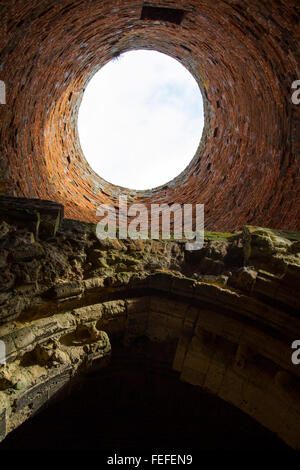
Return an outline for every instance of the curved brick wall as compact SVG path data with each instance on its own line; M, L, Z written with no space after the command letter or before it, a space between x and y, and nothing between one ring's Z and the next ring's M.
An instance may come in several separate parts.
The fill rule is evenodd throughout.
M58 201L64 204L67 216L88 221L95 220L96 207L101 202L115 201L120 189L104 181L92 171L82 154L76 128L78 107L87 82L100 67L120 52L143 48L155 49L177 58L192 72L202 88L206 110L206 127L200 147L189 167L172 183L148 192L130 192L133 198L147 201L205 203L206 229L233 230L246 223L300 230L297 196L299 189L299 121L300 107L291 103L291 83L300 78L298 45L300 12L298 0L230 0L226 2L217 0L167 1L158 4L187 11L181 24L141 19L142 2L129 0L110 1L70 0L16 0L12 2L2 2L1 18L5 20L1 35L0 78L7 84L7 105L0 107L1 192L15 196L36 197Z

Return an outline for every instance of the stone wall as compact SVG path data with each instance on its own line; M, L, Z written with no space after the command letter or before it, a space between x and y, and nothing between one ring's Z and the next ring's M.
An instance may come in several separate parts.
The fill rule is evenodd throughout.
M105 367L110 359L111 349L117 340L125 349L146 337L153 343L171 345L165 351L165 359L171 369L178 372L181 380L207 390L234 405L274 432L290 446L299 449L300 415L300 370L291 360L291 343L300 336L299 303L300 253L299 234L247 226L240 232L229 234L206 232L204 248L187 253L184 242L145 240L97 240L93 224L64 219L54 235L33 225L31 232L21 220L12 221L5 217L0 226L1 291L0 296L0 340L6 344L7 364L0 366L0 391L1 439L64 390L72 387L81 373Z

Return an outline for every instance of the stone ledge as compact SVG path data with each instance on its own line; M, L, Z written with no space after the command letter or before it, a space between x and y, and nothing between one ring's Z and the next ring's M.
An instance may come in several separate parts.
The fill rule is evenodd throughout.
M30 227L36 238L49 238L55 236L59 228L64 216L64 208L61 204L51 201L38 199L18 198L0 195L0 219L16 222L26 227Z

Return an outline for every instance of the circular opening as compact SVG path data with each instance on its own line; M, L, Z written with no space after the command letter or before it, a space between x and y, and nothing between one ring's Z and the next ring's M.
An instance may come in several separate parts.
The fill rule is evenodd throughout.
M195 154L201 138L204 124L203 102L199 86L189 71L176 60L164 54L154 51L139 50L125 53L107 63L90 81L83 96L78 119L78 131L83 152L90 166L103 178L113 184L138 190L157 187L170 181L184 170Z

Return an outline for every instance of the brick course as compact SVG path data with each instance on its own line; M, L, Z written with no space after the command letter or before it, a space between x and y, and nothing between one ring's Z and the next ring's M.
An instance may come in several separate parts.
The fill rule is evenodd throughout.
M169 184L151 191L127 192L135 202L170 202L205 203L206 229L221 230L235 230L247 223L271 227L300 230L299 185L299 135L300 107L291 103L291 83L300 78L299 25L300 8L298 0L230 0L152 1L153 5L183 8L186 12L181 25L165 22L140 19L143 2L130 0L109 1L105 0L46 0L1 1L0 78L7 84L7 105L0 105L0 190L2 194L51 200L63 203L67 217L88 221L96 221L96 206L103 202L116 202L121 189L106 182L90 168L81 150L77 130L77 114L83 92L88 81L99 68L116 55L129 50L145 48L158 50L176 58L191 71L201 87L205 104L206 124L202 140L195 157L185 171Z

